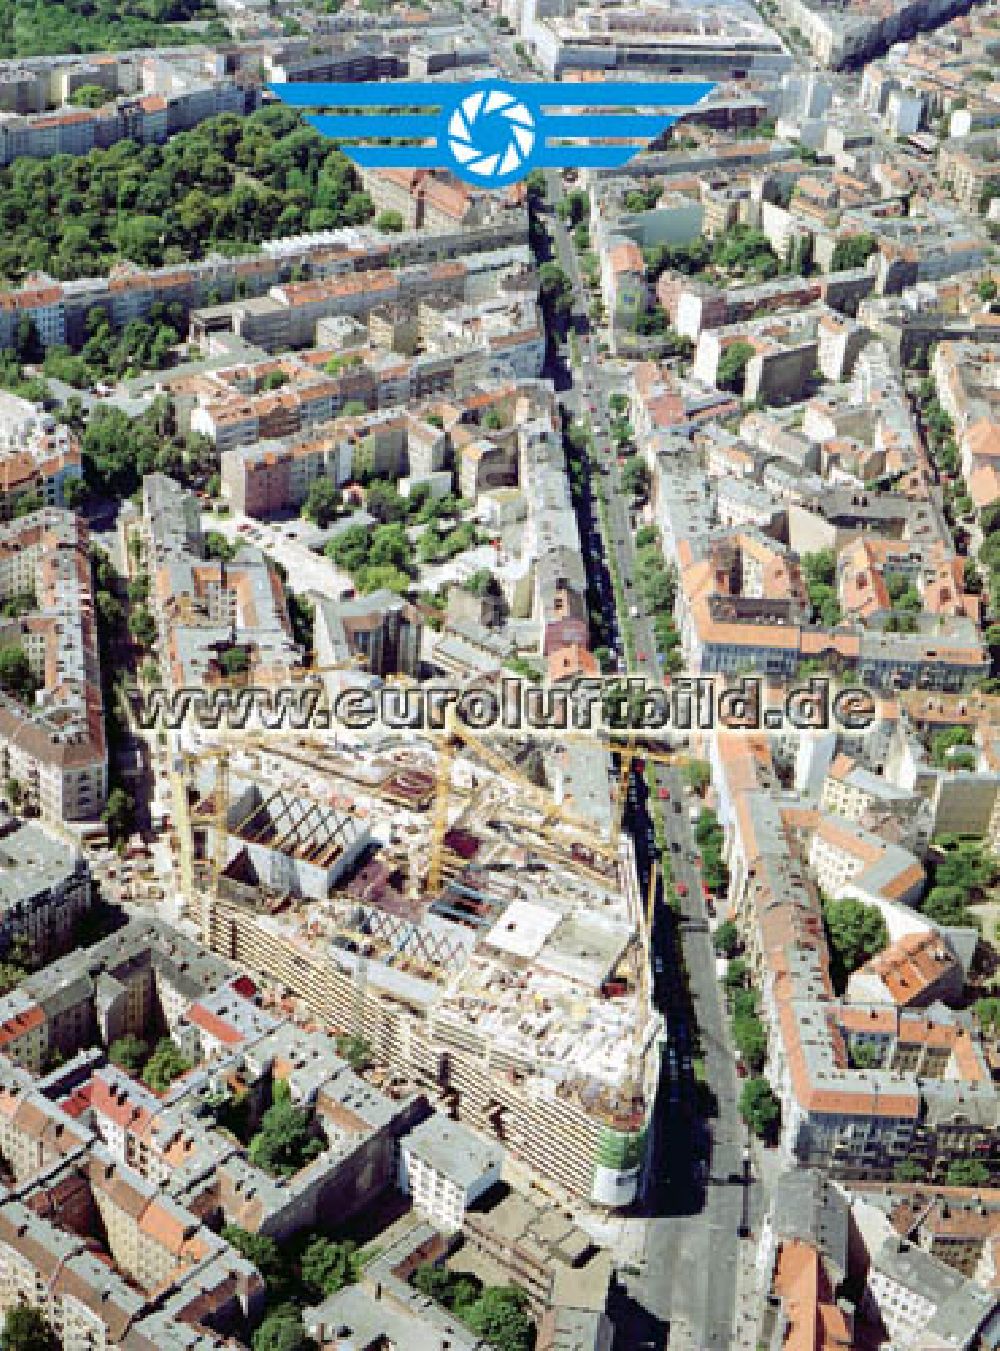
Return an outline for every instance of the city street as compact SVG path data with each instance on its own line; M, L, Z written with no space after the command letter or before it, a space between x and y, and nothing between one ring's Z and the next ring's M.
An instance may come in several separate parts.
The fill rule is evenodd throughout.
M679 768L656 766L654 778L674 880L686 889L678 916L660 903L654 923L654 990L667 1027L650 1172L643 1208L648 1217L644 1263L627 1285L635 1302L669 1329L669 1345L706 1350L736 1345L745 1319L737 1306L737 1270L741 1257L740 1231L744 1204L743 1159L747 1134L738 1113L738 1082L698 868L683 776ZM635 585L635 539L616 455L611 452L609 398L619 378L607 362L601 365L590 328L586 291L568 229L551 208L546 219L553 240L555 260L572 282L572 326L578 334L580 360L560 398L571 419L584 421L592 433L594 457L609 470L603 478L609 535L592 558L611 642L624 654L623 616L616 615L608 559L613 556L629 602L639 613L629 621L636 655L631 670L651 680L660 679L653 625ZM641 886L646 885L654 838L644 779L636 773L628 821L635 841ZM598 467L590 461L584 509L592 511L601 477ZM758 1224L765 1200L759 1187L752 1186L748 1202L751 1227ZM550 207L563 195L560 175L546 175ZM622 1346L648 1331L638 1320L632 1329L618 1324ZM596 514L580 521L585 546L597 536ZM695 1058L700 1059L702 1084L696 1082Z

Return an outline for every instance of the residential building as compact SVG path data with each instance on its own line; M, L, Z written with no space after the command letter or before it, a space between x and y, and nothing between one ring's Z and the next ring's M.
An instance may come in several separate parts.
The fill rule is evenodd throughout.
M399 1187L404 1194L410 1196L417 1211L445 1233L453 1233L462 1228L468 1208L501 1179L503 1152L495 1143L479 1139L469 1128L435 1114L416 1127L400 1141L399 1166Z
M24 647L38 691L31 703L9 695L0 696L0 778L18 782L25 801L37 805L44 819L55 822L94 820L104 807L107 790L107 761L99 655L87 531L84 522L64 511L49 507L0 526L0 599L30 598L30 609L3 623L5 641Z
M393 593L383 590L350 600L336 602L326 599L316 605L314 640L318 666L348 668L357 664L371 674L383 677L394 674L417 675L420 663L422 621L416 608Z
M0 814L0 949L9 954L13 945L24 944L34 961L42 961L73 946L78 925L91 907L90 870L86 860L36 822L19 820L5 812Z
M898 1238L890 1238L874 1253L866 1284L864 1299L867 1309L885 1325L894 1345L904 1351L935 1343L964 1350L982 1344L981 1339L993 1337L1000 1328L1000 1298L965 1279L957 1272L921 1249Z

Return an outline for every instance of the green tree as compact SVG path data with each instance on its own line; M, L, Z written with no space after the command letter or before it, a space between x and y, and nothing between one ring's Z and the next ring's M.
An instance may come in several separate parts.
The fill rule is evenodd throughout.
M249 672L251 664L251 657L249 649L242 645L235 645L224 648L219 657L219 664L224 677L231 678L245 675Z
M15 988L29 973L23 965L9 962L0 962L0 995L5 995Z
M173 1081L189 1071L192 1066L172 1040L168 1037L160 1040L146 1064L142 1076L143 1082L156 1093L164 1093Z
M947 1167L946 1178L948 1186L963 1187L974 1187L986 1185L990 1179L989 1169L981 1160L961 1158L952 1160Z
M486 1288L477 1301L468 1308L464 1317L471 1329L500 1351L531 1351L534 1339L534 1328L527 1310L528 1300L525 1292L514 1286Z
M801 568L808 585L817 584L831 585L835 582L836 568L836 555L832 549L823 549L815 552L804 554L801 560Z
M730 343L723 352L718 362L716 382L719 388L742 394L744 390L746 367L755 354L755 349L749 342L737 340Z
M378 526L372 533L367 562L373 567L394 567L404 571L411 561L411 547L404 528L398 524Z
M145 574L139 574L129 581L127 587L128 598L131 603L139 605L145 605L149 598L149 577Z
M228 1225L223 1228L222 1237L231 1245L248 1261L254 1265L270 1288L281 1279L283 1271L283 1256L275 1240L269 1236L250 1232L236 1225Z
M139 606L131 611L128 623L129 630L138 645L149 651L155 645L157 638L157 630L155 618L149 610L143 606Z
M564 319L569 313L572 303L572 284L568 276L558 264L551 262L544 262L539 269L539 298L542 305L551 316L558 320Z
M355 1035L337 1037L335 1045L338 1055L342 1056L357 1073L362 1073L371 1062L372 1049L370 1043L362 1037Z
M924 1180L926 1176L926 1171L923 1165L912 1159L904 1159L894 1164L893 1175L895 1181L905 1183L919 1182Z
M110 792L101 818L107 830L109 839L112 844L120 844L129 838L134 828L135 804L131 796L120 786L116 786Z
M759 1076L747 1080L742 1089L739 1104L740 1114L750 1130L759 1138L771 1143L775 1139L780 1119L780 1105L767 1080Z
M934 764L939 767L946 767L952 751L957 747L974 745L974 735L971 728L963 725L944 729L933 736L931 743L931 757Z
M5 1351L59 1351L60 1343L53 1330L39 1309L25 1304L15 1304L6 1311L3 1325L2 1344Z
M36 491L30 491L19 496L16 501L13 514L16 519L20 519L40 510L44 505L44 501L40 493Z
M373 205L347 159L289 108L267 107L241 119L222 114L159 145L140 146L128 141L74 159L70 172L63 157L33 164L29 170L12 166L0 170L0 274L14 282L42 264L64 279L104 272L113 261L126 257L147 266L200 257L214 250L244 250L279 235L360 223L373 217ZM67 6L112 6L112 0L57 0L34 9L28 29L38 30L51 11L65 14ZM168 304L161 317L151 315L146 350L165 348L160 329L176 326ZM83 355L107 359L118 343L118 334L102 332ZM79 33L61 33L58 51L79 50ZM206 41L205 32L190 31L190 40ZM25 346L18 360L38 359ZM122 371L130 365L133 353L123 352Z
M689 788L694 792L700 794L704 793L711 780L710 766L706 761L697 759L690 759L683 765L682 774Z
M415 1288L427 1297L442 1305L448 1305L452 1281L451 1273L445 1267L429 1262L418 1265L411 1280Z
M133 1077L139 1074L148 1057L149 1052L148 1043L131 1033L112 1042L108 1049L108 1057L111 1062Z
M729 960L723 980L724 988L734 996L739 992L747 992L746 988L749 978L749 970L747 962L741 956ZM753 1000L749 1006L751 1011L756 1011L756 992L750 991L753 996ZM734 1013L736 1010L736 1002L734 998Z
M888 932L882 915L875 907L867 906L852 898L837 900L827 898L823 903L823 916L831 957L831 972L836 988L843 989L849 975L888 945Z
M921 907L925 916L936 924L948 926L963 926L969 923L970 917L966 908L969 894L966 888L956 885L936 885L929 890Z
M23 647L16 642L0 646L0 688L7 694L25 703L31 702L41 684L31 668L28 657Z
M873 1068L881 1064L882 1057L878 1047L870 1041L855 1041L850 1048L850 1057L852 1065L858 1069L868 1069Z
M876 238L871 233L861 232L839 240L835 246L831 262L831 271L841 271L862 267L872 253L876 251L878 246Z
M101 107L113 97L109 91L98 85L86 84L78 87L70 96L69 101L73 106L94 109Z
M407 513L407 503L393 483L383 480L375 480L369 485L366 495L366 506L370 514L383 524L396 524L405 520Z
M648 490L649 477L647 467L641 457L634 454L627 459L622 471L621 481L623 491L631 497L636 498L643 496Z
M314 1128L309 1114L291 1102L284 1100L273 1102L271 1107L264 1113L259 1130L250 1143L249 1156L252 1163L274 1176L291 1176L321 1153L324 1147L323 1139Z
M313 522L321 528L325 528L337 515L341 501L341 494L333 479L326 477L317 479L311 484L302 508L302 515Z
M383 232L400 233L404 227L403 217L398 210L382 210L376 218L374 223L377 229Z
M283 1305L269 1312L253 1336L252 1346L254 1351L315 1351L316 1343L306 1335L299 1310L291 1305Z
M780 269L779 261L768 239L761 231L742 224L737 224L714 240L712 245L711 260L715 267L731 275L743 276L758 280L765 280L776 275Z
M300 1268L302 1279L318 1299L326 1298L357 1280L359 1271L359 1258L358 1245L351 1239L340 1244L322 1236L318 1236L309 1242L302 1254Z
M219 531L210 530L205 533L203 543L204 551L207 558L221 560L228 563L234 559L238 553L241 546L239 542L230 540Z
M1000 1030L1000 998L994 996L978 998L973 1005L973 1011L983 1031L989 1035L996 1036Z
M471 594L480 597L500 594L500 588L496 578L488 569L479 569L464 580L462 587Z
M732 1024L733 1040L741 1058L753 1074L759 1074L766 1062L768 1045L766 1027L756 1015L737 1014L733 1019Z
M739 949L739 934L735 923L731 920L727 919L720 924L713 935L713 947L717 953L728 958L734 958Z

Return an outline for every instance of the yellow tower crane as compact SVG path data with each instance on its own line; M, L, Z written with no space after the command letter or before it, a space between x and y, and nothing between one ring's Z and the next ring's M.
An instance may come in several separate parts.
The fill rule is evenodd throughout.
M594 852L615 856L615 852L596 837L593 821L578 815L563 804L556 801L548 790L533 782L511 761L493 746L488 745L461 723L454 722L453 732L471 751L482 759L500 776L514 782L521 788L528 803L542 814L542 832L551 837L551 825L557 821L578 835L581 842Z
M445 837L447 832L452 772L455 746L452 736L446 732L439 747L436 771L436 787L430 833L429 867L427 878L427 891L434 896L442 890L442 871Z
M210 945L211 901L216 893L226 861L229 796L229 748L213 747L198 751L181 751L171 775L176 828L178 837L180 884L184 902L189 911L194 911L199 893L201 901L199 918L205 943ZM189 791L191 787L195 767L202 762L215 762L215 779L211 799L211 810L199 814L199 824L204 824L212 837L206 853L207 875L200 888L196 872L194 828Z

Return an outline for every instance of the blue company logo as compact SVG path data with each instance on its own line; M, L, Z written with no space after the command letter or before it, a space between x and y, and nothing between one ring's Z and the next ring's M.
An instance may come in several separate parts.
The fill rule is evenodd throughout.
M338 111L311 115L306 120L324 135L337 141L354 163L363 168L444 168L470 183L483 188L501 188L520 180L535 168L619 168L713 91L715 84L674 82L516 83L493 79L474 83L401 82L272 84L268 87L282 102L295 107ZM407 140L407 145L347 144L356 141L374 142L388 138Z

